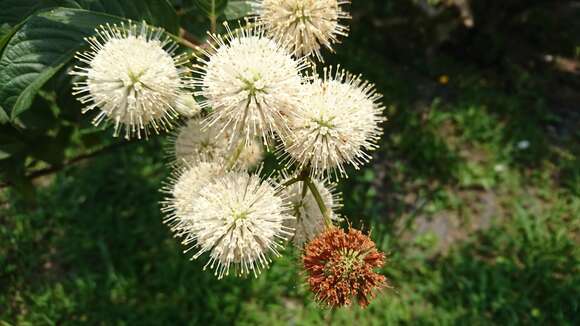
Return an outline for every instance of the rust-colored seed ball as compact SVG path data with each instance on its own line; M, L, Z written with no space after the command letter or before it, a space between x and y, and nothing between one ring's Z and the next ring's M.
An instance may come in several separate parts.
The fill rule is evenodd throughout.
M376 291L388 285L385 276L378 274L374 270L383 266L385 262L385 254L378 251L373 241L359 230L350 228L347 232L339 228L332 228L322 233L314 239L306 246L303 257L304 266L308 274L308 283L318 302L333 307L349 306L353 299L357 300L360 306L366 307L374 296Z

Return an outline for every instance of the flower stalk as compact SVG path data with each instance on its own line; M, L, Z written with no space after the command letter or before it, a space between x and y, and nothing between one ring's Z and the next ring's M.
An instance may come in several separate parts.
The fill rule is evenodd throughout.
M241 154L245 147L246 143L245 139L241 139L237 146L236 147L233 151L232 154L229 159L227 165L227 170L229 170L233 168L240 157Z
M318 189L309 176L308 176L305 182L313 195L323 216L325 225L327 229L333 228L333 224L330 215L330 210L326 206Z

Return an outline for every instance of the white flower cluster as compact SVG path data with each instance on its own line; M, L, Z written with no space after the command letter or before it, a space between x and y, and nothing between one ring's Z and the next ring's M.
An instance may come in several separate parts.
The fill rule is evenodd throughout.
M270 264L272 256L278 256L285 241L291 241L300 248L342 219L337 212L343 205L334 181L347 175L347 167L358 168L371 159L369 152L378 148L383 122L381 97L370 83L339 68L323 68L321 76L312 64L313 56L322 61L321 49L330 47L349 30L340 23L349 16L344 7L351 1L339 0L264 0L252 2L256 19L233 30L225 23L223 35L210 34L207 44L194 49L195 64L190 65L183 55L178 55L177 46L159 30L143 24L100 27L96 36L87 39L90 50L76 54L81 63L71 74L81 77L74 88L81 102L86 104L85 111L100 110L95 119L96 124L106 119L114 124L116 133L125 128L125 137L148 135L152 131L168 130L176 120L183 125L172 135L168 152L173 162L174 172L162 190L166 197L162 203L165 223L195 259L208 255L207 267L215 271L216 276L258 274ZM264 177L261 162L266 156L266 149L284 166L281 172Z

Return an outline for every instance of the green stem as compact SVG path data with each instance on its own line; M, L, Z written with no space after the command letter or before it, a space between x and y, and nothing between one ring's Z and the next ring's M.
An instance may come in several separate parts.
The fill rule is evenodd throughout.
M330 215L330 211L326 206L319 191L316 186L312 181L310 177L307 177L304 181L308 186L315 199L324 218L325 225L327 229L333 228L333 224Z
M229 160L228 159L227 168L228 170L232 168L235 164L239 158L246 144L246 139L243 137L241 137L239 144L238 144ZM249 95L247 102L244 112L243 118L238 130L238 134L241 135L246 121L251 101L251 97Z
M210 21L211 25L211 31L214 35L217 31L217 24L216 5L216 0L212 0L211 3L211 12L209 16Z
M310 190L323 216L325 225L327 229L333 228L333 224L331 218L331 213L330 209L326 206L318 189L311 179L310 175L310 171L307 167L306 169L302 170L300 174L296 177L291 179L283 184L282 187L288 187L300 181L304 182L304 187L302 191L302 199L304 199L306 192L306 187Z
M284 188L292 185L298 182L303 181L305 182L304 186L306 187L306 182L309 178L309 173L310 173L309 169L304 169L294 178L290 179L290 180L285 182L282 186ZM306 194L306 188L303 188L303 193L302 197L304 198Z
M245 139L241 139L237 146L234 150L228 161L226 170L229 170L234 167L235 164L239 158L245 146Z
M298 182L303 181L303 179L299 176L295 178L293 178L285 182L282 186L284 188L288 187Z
M215 34L217 31L217 16L215 14L211 14L210 16L209 14L210 24L210 29L211 33Z
M308 190L307 182L306 184L304 181L301 195L301 201L304 201L305 198Z

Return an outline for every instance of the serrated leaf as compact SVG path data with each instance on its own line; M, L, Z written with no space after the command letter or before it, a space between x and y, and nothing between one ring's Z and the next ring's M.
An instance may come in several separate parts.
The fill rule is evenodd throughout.
M227 20L234 20L242 18L249 15L252 11L252 7L250 1L238 0L236 1L229 1L224 11L224 14Z
M228 4L228 0L195 0L196 5L209 17L213 17L215 18L221 15L224 11Z

